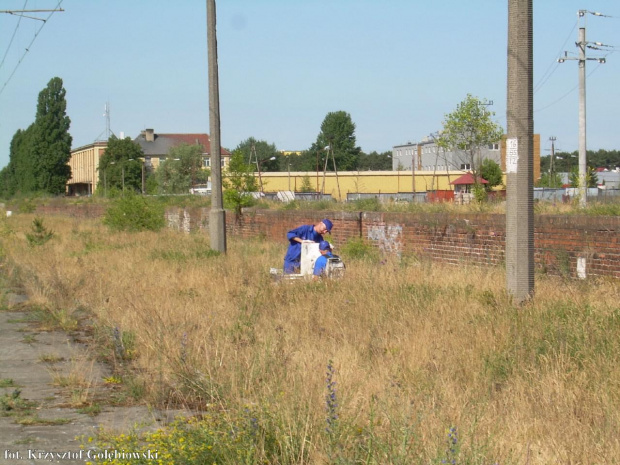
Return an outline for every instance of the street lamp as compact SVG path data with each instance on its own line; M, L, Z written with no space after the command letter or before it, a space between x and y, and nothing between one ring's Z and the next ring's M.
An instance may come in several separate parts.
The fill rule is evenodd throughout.
M415 184L415 164L417 152L417 143L414 143L413 146L411 155L412 155L411 173L412 177L412 203L415 202L416 193L415 192L416 189Z
M143 196L145 193L145 162L141 159L136 160L134 159L129 159L126 161L137 161L141 166L141 192Z
M125 176L125 171L124 167L126 162L131 161L136 161L132 158L126 160L124 160L122 164L122 191L124 196L125 188L125 184L124 180Z
M291 191L290 172L290 170L291 164L289 160L288 165L288 191Z
M327 167L329 156L329 152L330 146L328 145L326 146L325 146L323 150L325 153L325 163L324 167L322 184L321 193L321 199L323 198L325 186L325 180Z
M113 161L111 161L106 167L104 171L104 178L105 194L106 199L107 197L107 171L110 165L112 165L116 163Z
M262 195L264 193L260 167L264 162L268 161L272 161L276 159L276 158L277 157L273 156L268 159L265 159L257 162L257 164L259 179L260 191Z

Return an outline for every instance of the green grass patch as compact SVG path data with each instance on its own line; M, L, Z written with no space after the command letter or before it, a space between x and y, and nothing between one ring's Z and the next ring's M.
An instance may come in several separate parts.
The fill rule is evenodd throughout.
M36 406L35 402L27 400L21 397L21 390L15 389L12 393L8 393L0 396L0 415L4 416L20 414L29 410Z
M4 379L0 379L0 388L15 387L16 385L13 379L9 378L2 378Z
M95 403L78 409L77 411L82 414L84 414L93 417L98 415L101 413L102 409L101 405Z
M48 419L42 418L37 415L25 415L15 419L15 422L21 425L26 426L34 426L38 425L47 426L52 426L68 424L73 420L65 418L60 418Z

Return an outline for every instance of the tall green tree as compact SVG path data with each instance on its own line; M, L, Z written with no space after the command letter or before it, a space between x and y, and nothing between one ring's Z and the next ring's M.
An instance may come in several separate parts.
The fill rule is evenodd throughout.
M325 161L328 156L327 171L333 171L334 169L331 154L333 150L333 157L336 163L336 169L342 171L356 170L358 166L361 149L356 146L355 125L352 120L350 114L344 111L328 112L321 126L321 131L309 151L318 156L320 162L319 171L325 170Z
M256 171L256 159L260 164L260 171L287 171L287 166L282 167L282 165L286 163L285 157L279 152L274 144L270 144L263 140L258 140L253 137L249 137L249 138L239 143L239 145L234 149L242 153L245 161L252 164ZM275 157L275 160L270 159Z
M242 213L242 208L250 206L255 203L255 199L251 192L257 192L258 186L254 173L254 167L247 162L242 151L236 149L232 154L229 164L223 174L222 182L224 190L223 195L224 204L228 208L232 208L238 216Z
M181 145L171 148L165 161L161 163L156 173L156 178L160 187L160 192L171 194L188 194L191 188L197 185L206 184L211 171L203 168L203 147L200 145L195 145L181 144Z
M99 178L98 189L103 189L104 193L122 189L140 192L142 187L142 162L140 158L144 157L141 147L128 137L120 139L113 135L108 140L108 144L106 149L99 161Z
M36 164L35 169L35 175L38 189L51 194L61 194L65 192L67 182L71 177L71 170L68 164L71 154L72 137L69 133L70 119L66 113L66 91L63 86L63 80L55 76L49 82L46 88L39 93L36 116L34 126L32 154Z
M26 194L34 192L38 190L38 184L36 176L36 161L33 155L33 151L32 147L33 143L34 122L27 130L18 130L12 138L10 148L10 160L7 166L5 185L3 187L6 197L11 197L19 193Z
M443 130L437 140L439 147L446 150L463 152L467 163L470 164L472 173L477 183L480 173L481 162L480 157L480 148L498 142L503 134L503 128L491 120L494 115L481 100L468 94L466 98L458 104L454 112L446 115L443 124Z

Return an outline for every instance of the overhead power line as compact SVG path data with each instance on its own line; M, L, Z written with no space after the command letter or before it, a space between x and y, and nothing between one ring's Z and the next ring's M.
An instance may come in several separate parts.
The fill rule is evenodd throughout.
M39 12L50 12L46 19L38 18L31 18L27 16L23 15L17 15L21 17L25 17L31 19L38 19L44 21L39 28L35 33L30 43L25 49L24 53L18 61L15 67L11 73L8 78L0 89L0 96L9 83L32 46L34 42L43 28L54 13L59 11L61 12L65 10L59 8L63 1L64 0L59 0L59 1L55 9L51 10L22 10L22 11ZM17 14L15 13L21 12L18 10L0 10L0 13Z
M17 23L10 40L8 45L1 62L0 63L0 70L4 64L6 58L11 47L18 30L21 23L21 17L20 17ZM25 8L27 4L28 0L25 0L23 9L24 8Z
M534 87L533 93L536 94L544 85L553 74L557 70L559 66L555 57L545 72ZM562 45L557 54L558 56L564 48L577 26L579 21L576 21L574 25L571 29Z

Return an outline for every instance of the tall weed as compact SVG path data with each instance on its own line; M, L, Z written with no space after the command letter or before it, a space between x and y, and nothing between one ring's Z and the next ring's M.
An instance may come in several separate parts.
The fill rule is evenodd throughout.
M135 396L160 407L185 407L196 415L194 420L164 429L151 438L138 435L132 444L118 434L101 435L101 447L124 449L151 447L166 453L165 463L175 463L174 455L194 463L214 458L202 449L210 446L220 463L349 463L422 464L449 462L479 464L614 463L620 454L617 432L620 427L620 391L609 388L620 384L620 284L614 279L578 281L537 275L535 299L523 306L515 306L506 292L503 269L414 263L390 266L353 258L353 251L338 251L347 262L346 278L338 281L271 283L268 269L279 264L284 251L281 242L230 239L226 255L198 256L206 247L206 238L167 230L110 234L99 222L52 218L45 218L60 239L34 251L19 235L0 236L6 262L19 267L24 288L42 304L63 301L54 308L67 308L74 301L94 313L102 352L116 364L119 376ZM10 220L15 229L25 228L33 217L17 215ZM106 248L92 247L87 257L80 253L98 237Z

